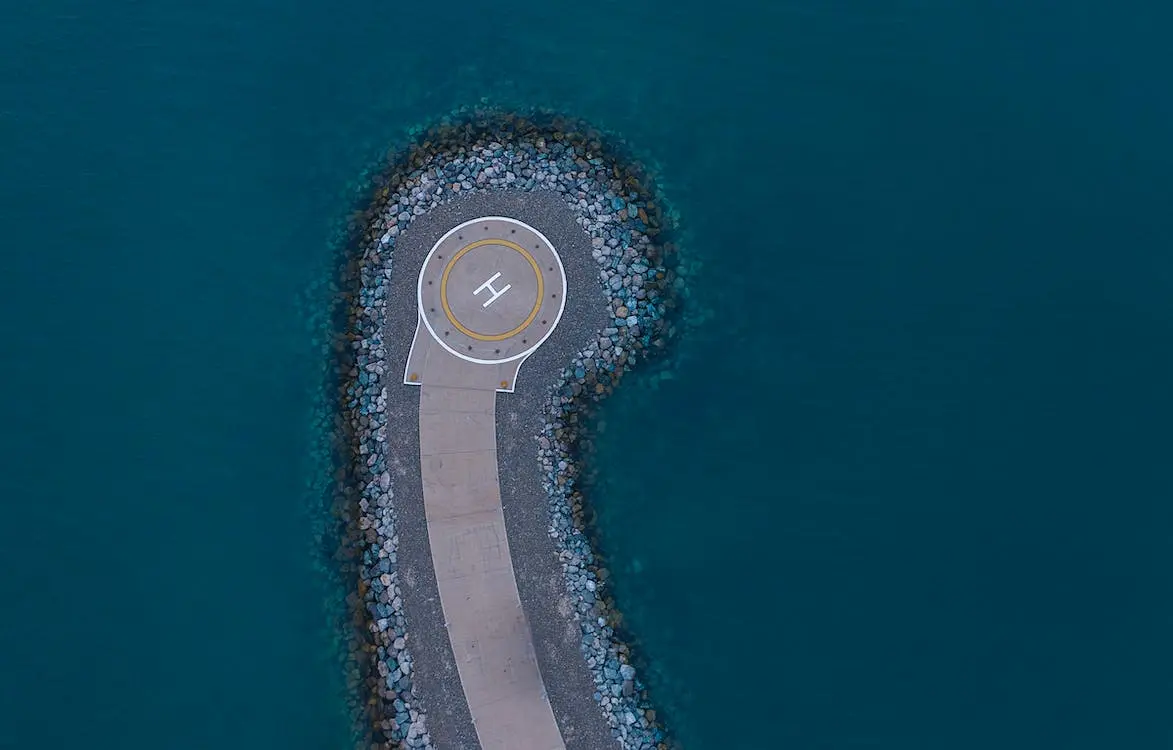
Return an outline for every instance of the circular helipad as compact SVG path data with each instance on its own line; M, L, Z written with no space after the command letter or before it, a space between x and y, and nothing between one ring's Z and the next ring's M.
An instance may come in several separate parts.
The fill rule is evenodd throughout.
M563 267L555 248L544 235L525 223L505 217L483 217L455 226L432 247L421 269L418 285L419 313L430 334L450 354L471 362L489 364L519 359L533 352L550 334L564 310L566 285Z

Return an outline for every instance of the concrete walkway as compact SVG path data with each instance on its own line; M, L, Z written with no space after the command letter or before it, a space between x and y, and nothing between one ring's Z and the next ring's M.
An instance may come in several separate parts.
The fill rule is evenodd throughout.
M393 479L402 603L407 622L413 687L436 750L480 750L502 734L515 750L548 750L555 735L546 729L536 736L490 725L498 711L481 700L469 669L476 669L462 643L454 608L465 608L452 582L433 517L445 507L444 493L461 482L470 487L477 513L485 501L502 512L487 543L479 533L460 538L458 565L476 561L480 575L496 559L508 559L526 630L497 627L500 632L528 633L530 652L525 681L516 668L511 690L530 696L528 705L541 707L539 679L566 750L615 750L617 744L603 711L594 699L595 681L582 653L578 604L568 591L557 544L549 533L550 515L536 438L549 416L549 393L575 355L611 322L590 240L559 192L541 190L481 191L443 204L415 217L394 246L395 268L387 290L388 312L382 335L386 367L406 384L385 389L388 469ZM443 296L439 286L454 254L492 233L526 249L542 272L542 304L526 329L496 342L484 339L509 332L534 312L538 279L527 256L508 245L477 245L452 264ZM550 271L555 256L544 254L541 240L524 229L535 228L558 253L565 282L565 301L557 317L561 280ZM444 430L464 432L472 444L436 443L430 435L442 436ZM484 669L509 669L526 649L510 645L510 662ZM484 546L502 555L481 566ZM499 223L479 223L479 217L511 217Z
M417 285L419 321L405 368L404 384L420 386L419 429L420 466L428 537L443 614L463 692L482 750L562 750L566 748L547 695L514 573L500 492L495 413L497 392L513 393L522 363L551 335L564 309L566 282L561 261L554 247L540 232L517 220L501 217L483 217L455 226L435 244L422 265Z

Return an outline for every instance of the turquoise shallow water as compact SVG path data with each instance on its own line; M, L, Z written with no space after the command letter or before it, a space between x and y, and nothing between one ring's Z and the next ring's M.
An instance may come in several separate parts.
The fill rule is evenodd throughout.
M688 748L1168 747L1173 529L1168 472L1173 299L1170 78L1159 41L1170 15L1155 5L976 3L642 3L403 6L362 2L93 4L50 0L11 10L0 28L1 397L0 558L0 747L344 747L347 731L329 602L336 596L315 549L317 348L331 225L347 212L350 183L405 128L481 97L563 107L622 133L657 161L705 274L695 293L714 316L681 349L676 379L654 388L634 375L606 411L599 530L616 572L617 596L643 646L655 696Z

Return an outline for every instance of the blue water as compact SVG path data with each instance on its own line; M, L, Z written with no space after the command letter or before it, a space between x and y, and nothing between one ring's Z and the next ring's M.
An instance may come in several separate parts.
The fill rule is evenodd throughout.
M696 295L714 317L680 348L677 378L655 389L634 375L606 412L599 530L657 702L687 748L1152 748L1172 746L1173 517L1169 514L1173 360L1172 78L1163 48L1171 13L1158 4L959 2L791 2L538 4L317 2L92 3L46 0L7 9L0 30L0 382L0 748L344 748L349 732L334 605L339 593L319 554L321 338L333 225L346 215L357 176L412 125L481 98L557 106L620 132L658 164L704 274Z

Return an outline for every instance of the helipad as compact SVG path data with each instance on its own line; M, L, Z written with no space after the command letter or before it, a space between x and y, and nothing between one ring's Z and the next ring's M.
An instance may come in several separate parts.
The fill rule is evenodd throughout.
M555 328L565 306L566 282L561 260L549 240L531 226L512 218L482 217L453 227L432 247L420 271L417 288L420 325L405 375L405 383L420 383L425 363L414 352L423 331L450 355L466 362L478 364L519 363L539 347Z

